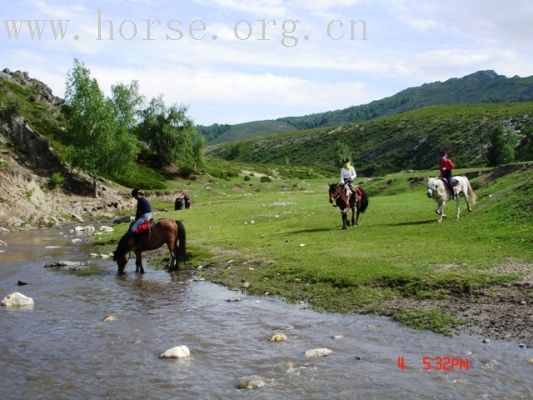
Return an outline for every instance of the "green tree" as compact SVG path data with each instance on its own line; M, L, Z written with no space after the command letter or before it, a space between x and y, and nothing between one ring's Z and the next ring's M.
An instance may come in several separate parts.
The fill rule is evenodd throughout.
M522 161L533 161L533 126L528 126L522 130L523 137L516 155L516 159Z
M505 135L504 128L500 125L493 128L490 137L490 143L487 152L487 158L490 166L495 166L513 162L515 158L515 148L517 140L516 134Z
M141 111L141 121L138 127L139 136L142 141L144 141L155 154L158 166L167 166L175 163L181 166L187 166L191 167L193 163L193 139L194 135L193 122L186 116L187 107L174 105L169 107L166 107L161 97L151 100L147 108Z
M205 163L204 152L206 140L202 134L196 133L194 139L192 150L193 166L192 166L194 173L198 173L200 169L204 166Z
M335 141L334 152L334 156L333 163L334 167L339 168L342 164L342 160L346 158L351 159L352 157L352 153L350 149L346 144L339 141Z
M67 77L65 102L66 110L67 128L65 134L65 141L68 146L67 151L67 156L72 166L79 168L89 174L93 180L94 193L97 194L96 178L100 175L113 175L126 171L131 163L135 158L138 151L134 138L127 134L126 130L121 128L121 118L118 117L117 106L113 101L105 98L95 78L91 78L89 69L76 59L72 70Z

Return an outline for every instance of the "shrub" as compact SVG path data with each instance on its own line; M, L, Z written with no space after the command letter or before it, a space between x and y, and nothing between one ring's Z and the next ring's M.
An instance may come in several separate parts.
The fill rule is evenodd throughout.
M54 172L51 176L48 183L49 188L53 190L54 189L58 187L62 187L63 185L65 180L63 176L58 172Z

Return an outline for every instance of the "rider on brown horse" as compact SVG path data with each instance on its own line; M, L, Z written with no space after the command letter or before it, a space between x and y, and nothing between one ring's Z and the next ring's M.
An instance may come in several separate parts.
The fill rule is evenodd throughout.
M352 165L351 167L350 160L346 157L343 161L343 166L340 170L340 185L343 185L347 196L350 197L355 195L355 191L351 183L356 179L357 175Z
M137 200L137 204L136 215L134 223L131 225L130 230L131 235L134 237L136 243L138 242L138 238L137 234L141 233L140 227L145 223L149 223L152 218L152 213L151 206L149 202L144 195L144 192L136 188L131 191L131 196Z

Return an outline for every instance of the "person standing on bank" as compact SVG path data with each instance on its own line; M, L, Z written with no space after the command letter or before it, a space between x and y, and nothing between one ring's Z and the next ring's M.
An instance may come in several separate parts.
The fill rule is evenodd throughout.
M130 230L134 236L138 227L143 223L151 220L153 216L151 206L149 202L144 195L144 192L136 188L132 190L131 194L133 198L137 199L137 206L135 220L133 224L131 225Z
M351 166L349 158L342 159L343 166L340 170L340 184L344 186L347 196L355 193L352 183L356 178L357 176L356 172L353 166ZM350 193L351 190L351 194Z

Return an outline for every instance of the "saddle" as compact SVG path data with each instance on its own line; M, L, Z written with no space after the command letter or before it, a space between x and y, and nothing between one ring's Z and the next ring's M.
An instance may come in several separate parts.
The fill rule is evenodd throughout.
M152 226L154 225L153 219L149 221L144 221L143 223L138 226L135 232L137 234L141 234L145 232L150 231Z
M439 177L440 180L444 182L444 184L448 187L454 187L458 185L459 185L459 181L454 177L452 177L450 184L451 185L448 185L448 181L447 179L443 177Z

